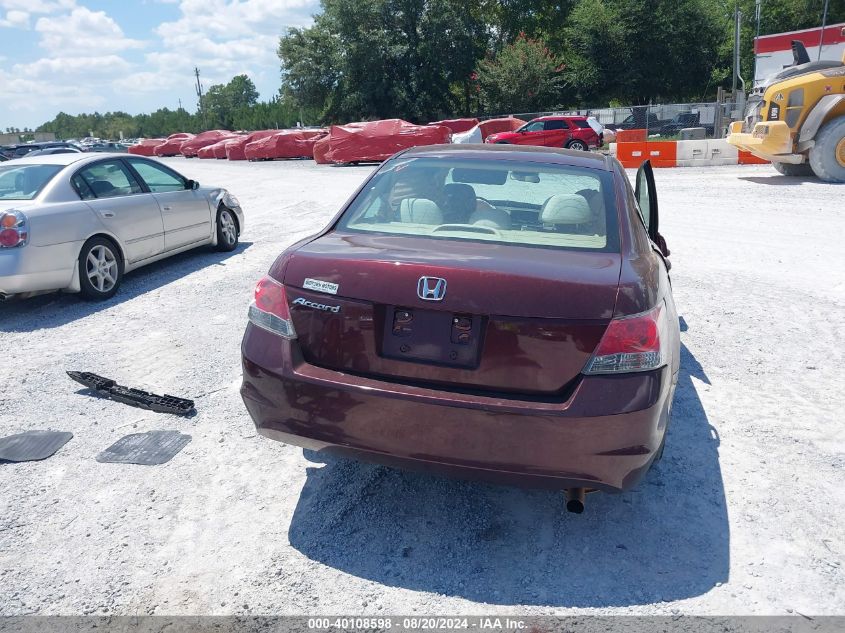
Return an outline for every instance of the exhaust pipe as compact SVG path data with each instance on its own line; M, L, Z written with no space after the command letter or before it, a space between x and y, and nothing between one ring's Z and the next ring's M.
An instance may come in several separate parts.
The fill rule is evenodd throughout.
M570 488L566 490L566 496L567 500L566 504L566 508L568 512L579 514L583 513L585 506L585 488Z

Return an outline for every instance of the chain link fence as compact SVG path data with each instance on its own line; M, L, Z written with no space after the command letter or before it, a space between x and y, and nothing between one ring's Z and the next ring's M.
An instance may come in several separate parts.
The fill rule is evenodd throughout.
M681 103L640 106L571 109L554 111L482 116L481 120L511 116L528 121L541 116L564 115L577 115L594 117L605 127L616 130L645 130L646 138L657 138L665 140L724 138L731 120L740 120L742 115L733 102L703 102L699 103Z

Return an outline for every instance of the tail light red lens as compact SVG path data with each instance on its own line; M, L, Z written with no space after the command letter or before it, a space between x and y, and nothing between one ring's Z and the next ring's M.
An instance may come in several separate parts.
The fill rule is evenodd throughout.
M22 213L18 211L9 211L4 213L0 213L0 248L12 248L22 246L26 244L28 240L28 222L26 216Z
M256 285L254 302L250 305L248 316L250 321L257 326L280 336L291 339L296 338L296 334L293 325L284 286L270 276L265 276Z
M613 319L610 323L592 357L582 373L593 374L623 373L653 370L666 364L668 337L665 312L662 303L648 312L623 318Z

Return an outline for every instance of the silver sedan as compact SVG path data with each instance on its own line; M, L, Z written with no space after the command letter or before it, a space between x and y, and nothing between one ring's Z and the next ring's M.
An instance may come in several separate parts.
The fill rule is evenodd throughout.
M237 199L223 188L203 187L160 162L143 157L123 154L80 154L76 153L27 157L0 164L0 299L55 290L79 292L88 299L106 299L115 294L125 273L144 265L187 250L210 244L222 251L235 250L244 224L244 216Z

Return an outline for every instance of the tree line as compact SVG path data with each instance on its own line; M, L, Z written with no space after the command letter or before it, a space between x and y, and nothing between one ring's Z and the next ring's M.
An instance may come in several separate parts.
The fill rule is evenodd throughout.
M259 102L257 88L247 75L238 75L226 84L211 85L204 95L197 111L192 113L181 107L174 110L165 107L148 114L131 115L121 111L113 112L73 115L60 113L52 120L38 127L38 132L54 132L58 138L83 138L91 135L102 138L117 139L122 133L124 138L144 137L148 138L163 137L176 132L196 133L211 129L251 130L293 127L304 118L311 122L316 122L317 113L312 109L300 106L290 95L281 93L268 101Z
M281 37L278 50L285 86L299 103L318 109L324 121L396 116L419 122L460 114L486 115L580 107L713 100L719 86L729 87L733 63L734 8L737 3L742 11L742 74L749 80L753 69L754 0L323 0L311 27L291 29ZM819 26L822 16L824 0L763 0L761 34ZM845 2L831 2L828 23L845 20Z
M278 47L282 76L280 92L269 101L259 102L256 87L245 74L209 88L196 112L163 108L149 114L132 115L122 112L69 115L62 113L37 129L65 138L93 135L107 138L164 136L177 131L197 132L215 128L242 130L291 127L298 121L308 125L399 117L418 123L449 117L546 111L565 108L713 100L718 87L729 87L733 63L733 16L736 3L742 11L741 72L747 82L753 73L754 0L323 0L311 27L290 29L281 36ZM760 34L815 27L820 24L825 0L763 0ZM831 2L827 24L845 21L845 2Z

